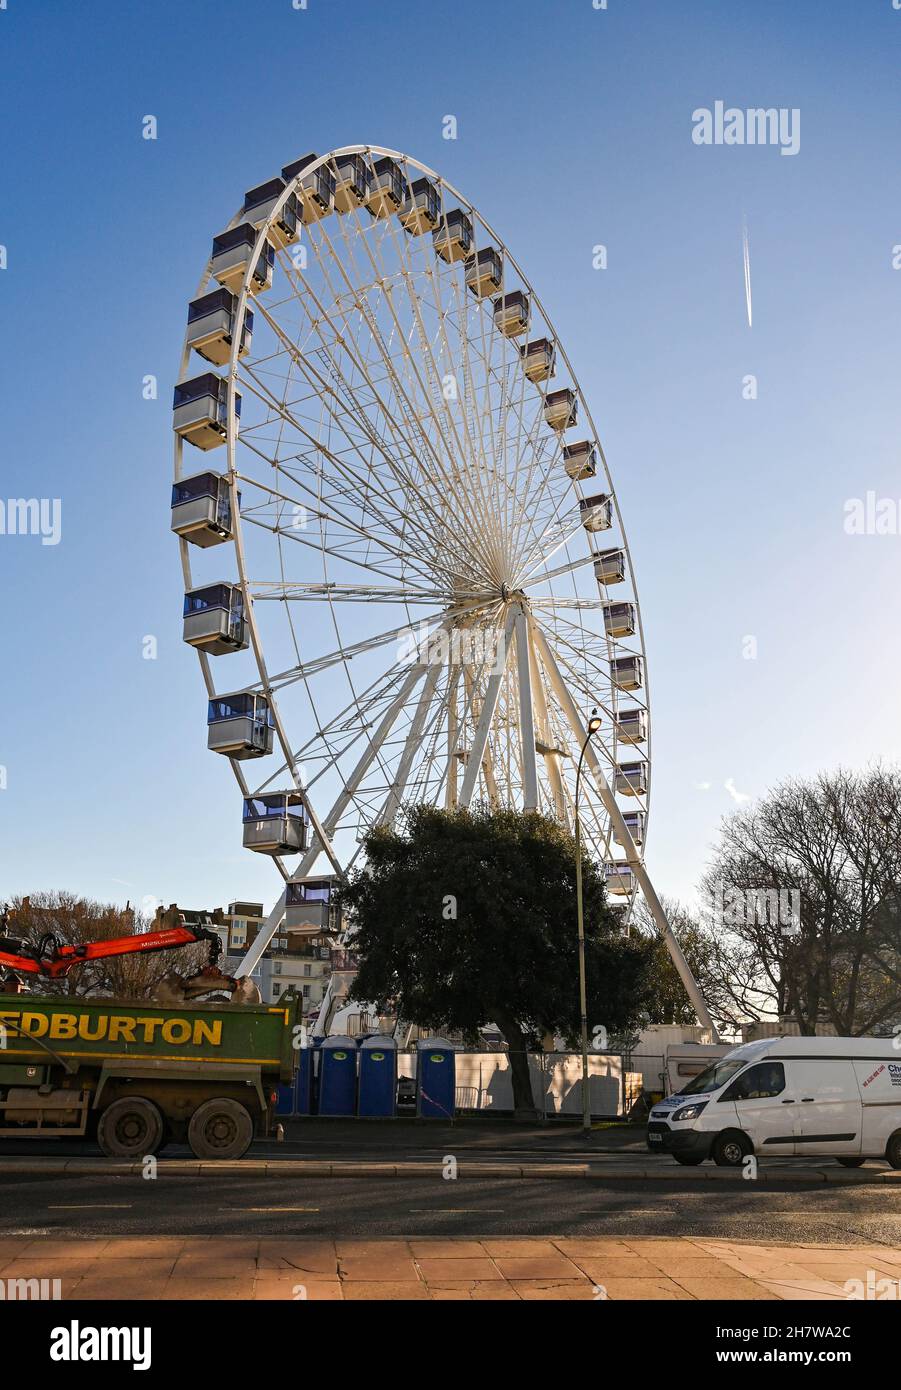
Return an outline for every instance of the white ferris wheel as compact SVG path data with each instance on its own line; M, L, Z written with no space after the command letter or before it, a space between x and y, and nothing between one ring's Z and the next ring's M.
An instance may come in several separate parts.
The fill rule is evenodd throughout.
M214 245L189 312L174 413L175 457L172 528L180 537L185 586L184 637L197 650L209 697L208 746L229 758L244 798L243 844L272 856L286 886L244 969L252 968L280 922L311 935L326 928L329 884L358 862L366 830L393 821L406 801L461 808L476 803L537 810L573 825L578 764L585 749L578 814L585 851L604 865L608 891L628 908L639 885L684 967L643 866L650 793L650 732L646 661L634 572L615 490L586 400L543 306L504 242L461 193L411 156L372 146L351 146L298 160L252 191ZM597 711L601 728L588 738L588 712Z

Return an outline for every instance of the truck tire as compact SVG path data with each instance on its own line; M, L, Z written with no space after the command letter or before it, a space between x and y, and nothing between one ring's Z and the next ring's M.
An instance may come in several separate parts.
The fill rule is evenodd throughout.
M155 1154L164 1142L165 1127L162 1115L156 1105L143 1097L122 1097L105 1109L100 1117L97 1132L97 1140L104 1154L116 1158L142 1158Z
M235 1100L228 1098L219 1098L207 1101L200 1105L191 1117L188 1128L188 1141L192 1151L197 1158L234 1160L243 1157L252 1142L254 1131L253 1120L245 1107Z
M889 1139L886 1148L885 1156L890 1165L894 1169L901 1169L901 1129L892 1134Z
M863 1165L866 1160L864 1157L838 1157L836 1161L841 1165L850 1168L857 1168Z
M745 1157L753 1152L753 1147L748 1139L742 1132L735 1130L728 1130L720 1133L714 1141L711 1152L714 1161L717 1166L733 1167L741 1167Z

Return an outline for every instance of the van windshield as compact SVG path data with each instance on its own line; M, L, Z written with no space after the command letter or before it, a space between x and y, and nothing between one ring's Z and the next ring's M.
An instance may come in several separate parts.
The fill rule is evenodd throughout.
M739 1071L747 1064L747 1058L729 1060L721 1058L699 1074L680 1090L677 1094L686 1095L712 1092L721 1088Z

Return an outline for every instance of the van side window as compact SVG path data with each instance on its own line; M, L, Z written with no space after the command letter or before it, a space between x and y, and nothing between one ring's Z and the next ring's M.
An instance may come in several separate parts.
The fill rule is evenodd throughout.
M720 1099L724 1101L737 1101L777 1096L785 1089L785 1078L783 1064L774 1062L764 1062L752 1067L740 1075L732 1084Z

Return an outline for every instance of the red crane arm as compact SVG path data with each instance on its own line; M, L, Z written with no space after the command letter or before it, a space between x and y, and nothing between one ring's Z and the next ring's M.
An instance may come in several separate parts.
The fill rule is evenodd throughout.
M12 938L0 936L0 966L20 974L41 976L52 979L63 977L75 966L99 959L136 953L161 951L206 941L210 947L211 964L215 964L221 951L221 940L218 934L205 928L180 925L173 927L104 940L73 945L61 944L52 934L43 938L38 949Z

